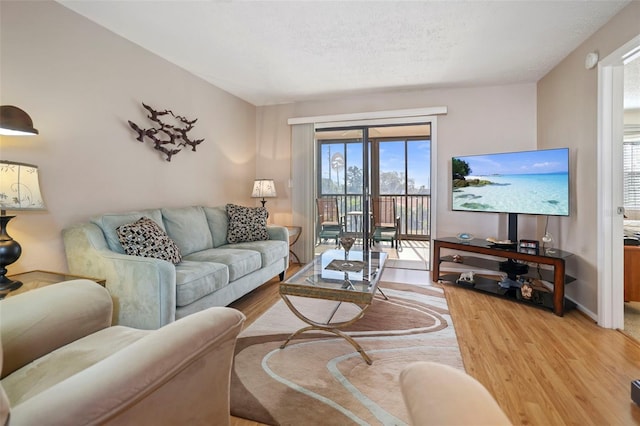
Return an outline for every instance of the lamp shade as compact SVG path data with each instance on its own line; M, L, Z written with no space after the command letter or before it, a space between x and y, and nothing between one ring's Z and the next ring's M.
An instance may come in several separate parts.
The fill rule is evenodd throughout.
M275 185L273 179L256 179L254 182L253 189L251 197L256 198L272 198L277 196L276 191Z
M37 166L28 164L4 161L0 161L0 210L45 210L45 205L40 190L38 170Z
M9 105L0 106L0 135L19 136L36 135L40 132L34 128L32 120L26 112L17 107Z

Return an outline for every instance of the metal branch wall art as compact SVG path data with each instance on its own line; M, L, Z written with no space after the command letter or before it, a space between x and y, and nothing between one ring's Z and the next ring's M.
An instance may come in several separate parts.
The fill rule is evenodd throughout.
M138 134L136 140L143 142L145 136L154 143L154 149L160 151L166 155L166 161L170 162L173 155L178 154L185 146L190 146L192 151L196 151L196 146L203 142L205 139L198 139L194 140L190 139L187 133L192 130L198 119L189 120L183 116L174 114L171 110L157 111L142 102L143 107L149 112L148 118L153 122L156 123L156 127L144 129L129 120L128 123ZM165 123L163 119L170 118L175 124Z

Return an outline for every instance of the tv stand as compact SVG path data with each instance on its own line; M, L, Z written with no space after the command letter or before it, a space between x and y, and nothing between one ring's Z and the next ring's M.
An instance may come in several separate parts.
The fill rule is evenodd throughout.
M512 280L516 280L518 275L523 275L527 274L529 269L527 264L519 263L514 259L510 258L505 261L499 263L499 270L507 273L508 278Z
M565 259L573 254L560 250L556 250L552 253L531 254L518 251L517 247L499 247L481 239L474 239L467 241L461 241L454 237L434 239L433 244L432 281L446 280L471 289L490 293L494 295L552 309L555 315L562 316L566 309L576 307L574 303L564 297L564 285L576 279L565 274ZM547 305L539 298L534 301L523 298L518 288L504 288L499 285L498 280L481 276L476 276L473 283L462 282L456 283L459 274L440 275L440 262L453 262L490 271L501 271L507 274L510 279L515 281L517 277L537 278L553 283L552 298ZM462 252L476 253L492 257L462 256L455 258L451 256L441 256L441 249L449 249ZM539 268L531 272L529 265L521 262L550 265L552 270Z

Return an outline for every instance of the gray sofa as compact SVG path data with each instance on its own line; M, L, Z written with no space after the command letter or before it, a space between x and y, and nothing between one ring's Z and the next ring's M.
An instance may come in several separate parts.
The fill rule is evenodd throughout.
M288 230L280 226L267 226L268 240L233 243L226 243L229 220L225 206L215 207L192 206L177 208L167 208L103 215L62 230L69 271L73 274L106 279L106 286L114 301L114 323L141 329L156 329L177 319L213 306L226 306L279 274L282 281L289 262ZM167 260L126 254L115 230L120 226L134 222L143 217L152 219L178 245L183 259L175 265Z

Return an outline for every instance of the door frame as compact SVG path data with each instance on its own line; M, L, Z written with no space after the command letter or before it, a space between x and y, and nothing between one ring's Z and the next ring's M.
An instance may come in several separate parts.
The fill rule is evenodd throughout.
M624 329L623 235L623 212L618 209L623 206L623 188L620 174L622 169L623 111L624 74L623 69L625 60L631 53L640 49L640 34L603 59L598 65L598 133L597 137L598 167L598 254L598 325L607 328Z

